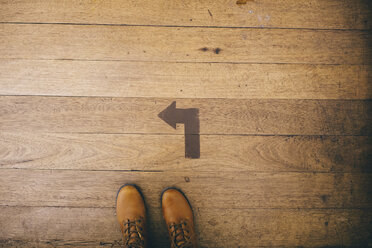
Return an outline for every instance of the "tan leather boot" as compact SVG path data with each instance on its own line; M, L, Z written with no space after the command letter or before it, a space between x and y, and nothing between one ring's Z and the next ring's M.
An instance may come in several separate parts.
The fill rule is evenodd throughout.
M129 248L142 248L146 247L146 210L143 198L140 192L135 185L123 185L119 190L117 196L116 212L118 221L123 235L124 243L124 247Z
M168 188L163 191L162 196L162 208L163 216L165 220L169 234L172 248L196 248L197 246L196 237L194 229L194 225L193 214L191 207L187 199L182 192L177 189L173 188Z

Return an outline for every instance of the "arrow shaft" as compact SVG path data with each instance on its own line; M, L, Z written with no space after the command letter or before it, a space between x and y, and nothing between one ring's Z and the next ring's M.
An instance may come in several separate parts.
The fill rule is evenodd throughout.
M198 134L185 134L185 157L187 158L191 158L195 159L196 158L200 158L200 135Z
M192 113L189 113L187 117L189 117L184 120L185 136L185 157L188 158L200 158L200 127L198 115L198 109L187 109Z

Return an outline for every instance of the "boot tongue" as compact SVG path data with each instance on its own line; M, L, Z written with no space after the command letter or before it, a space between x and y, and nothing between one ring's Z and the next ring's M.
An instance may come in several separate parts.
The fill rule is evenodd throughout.
M180 228L176 230L176 240L179 245L181 245L185 243L186 242L184 236L183 230L184 229Z
M142 247L141 242L141 237L140 237L137 229L136 226L130 226L129 231L128 229L129 233L130 236L127 243L129 248L138 248Z
M130 234L130 236L128 244L131 244L138 243L138 241L140 238L137 231L136 226L131 226L129 230Z
M183 238L184 237L180 235L180 237L179 235L176 239L177 244L177 248L190 248L192 247L191 243Z
M184 231L185 226L181 224L176 228L175 233L175 242L178 248L187 248L192 247L192 245L188 239L186 237Z

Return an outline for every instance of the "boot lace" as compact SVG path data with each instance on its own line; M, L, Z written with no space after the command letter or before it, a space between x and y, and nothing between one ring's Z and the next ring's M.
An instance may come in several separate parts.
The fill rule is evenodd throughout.
M137 220L131 221L128 219L127 221L123 221L123 227L122 231L124 236L124 241L125 247L130 248L140 248L144 247L144 245L143 228L139 225L142 221L141 219Z
M172 247L175 248L192 248L193 246L190 235L190 232L187 230L186 225L187 227L187 222L182 222L178 224L174 223L173 223L169 225L171 236Z

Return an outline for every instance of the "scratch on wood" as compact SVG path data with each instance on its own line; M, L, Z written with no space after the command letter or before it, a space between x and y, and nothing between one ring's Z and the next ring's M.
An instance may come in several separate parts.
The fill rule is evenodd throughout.
M211 17L213 17L213 16L210 10L208 8L208 12Z
M249 1L253 2L255 0L237 0L236 3L237 5L241 5L245 4Z

